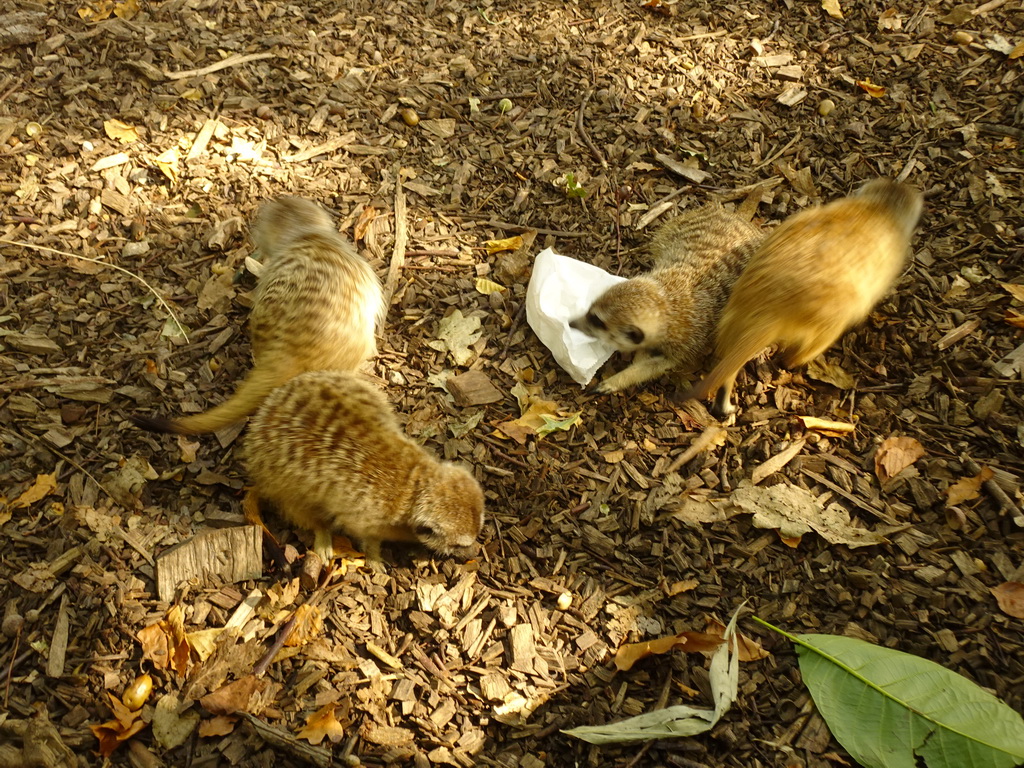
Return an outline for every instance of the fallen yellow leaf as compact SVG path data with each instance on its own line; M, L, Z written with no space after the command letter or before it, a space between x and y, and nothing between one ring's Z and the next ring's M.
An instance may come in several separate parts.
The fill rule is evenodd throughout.
M494 240L489 240L484 243L489 255L508 250L516 250L523 246L523 238L518 235L509 238Z
M179 151L175 146L165 151L155 159L156 164L166 177L174 183L178 182L178 165L180 158Z
M845 17L844 16L838 0L822 0L821 7L833 18L841 20Z
M947 497L947 504L953 506L977 498L980 494L981 485L994 476L993 469L984 466L976 476L962 478L948 487L945 492Z
M338 743L344 736L344 729L334 715L336 704L330 703L311 715L297 735L299 739L304 739L315 745L320 743L326 737L334 743Z
M104 121L104 129L106 134L109 138L117 140L125 144L129 144L138 140L139 136L136 128L117 119L112 119Z
M882 98L886 93L886 87L871 82L870 78L856 81L856 85L866 92L870 96L876 98Z
M505 287L495 282L485 278L477 278L475 285L477 291L482 294L487 295L499 292L504 291Z
M11 508L17 508L26 507L52 493L56 488L55 473L48 474L38 474L32 486L25 491L16 499L10 504Z

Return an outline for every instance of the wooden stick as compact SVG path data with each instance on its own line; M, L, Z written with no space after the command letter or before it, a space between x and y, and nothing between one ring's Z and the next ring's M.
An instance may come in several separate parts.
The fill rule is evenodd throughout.
M384 287L384 301L385 313L390 306L397 286L397 282L405 262L408 233L405 193L399 178L396 182L395 203L395 237L392 257L389 266Z
M162 72L168 80L176 80L207 75L225 69L254 61L277 57L277 53L269 52L252 54L236 54L228 57L216 63L203 68L176 72Z

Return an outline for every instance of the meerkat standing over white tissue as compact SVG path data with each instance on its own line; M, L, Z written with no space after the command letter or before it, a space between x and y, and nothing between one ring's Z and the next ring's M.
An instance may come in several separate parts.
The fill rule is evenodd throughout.
M719 362L709 375L681 398L704 399L718 389L714 410L721 417L736 410L729 400L736 376L745 363L771 344L781 344L786 368L805 365L829 348L847 329L864 319L877 302L887 293L906 264L910 239L923 210L923 196L917 189L886 179L876 179L867 183L854 195L793 214L768 236L754 252L726 304L717 333L716 352Z
M648 381L676 369L694 369L708 352L719 317L733 284L763 234L756 226L715 204L709 204L674 218L657 231L648 247L655 265L650 272L611 287L595 301L585 315L571 322L571 326L611 345L623 352L635 352L633 363L620 372L605 379L594 388L596 392L611 393Z

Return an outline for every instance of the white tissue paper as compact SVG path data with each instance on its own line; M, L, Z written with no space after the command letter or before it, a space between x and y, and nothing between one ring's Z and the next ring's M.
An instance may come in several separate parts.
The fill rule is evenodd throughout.
M595 300L612 286L625 280L593 265L560 255L548 247L536 257L526 299L527 319L531 328L552 353L556 360L580 386L587 386L600 366L614 353L615 348L570 327L569 322L585 314Z

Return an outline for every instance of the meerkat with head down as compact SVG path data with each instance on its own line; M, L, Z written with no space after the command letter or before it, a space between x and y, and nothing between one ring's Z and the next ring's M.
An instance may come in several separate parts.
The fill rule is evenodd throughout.
M723 312L716 342L717 366L682 399L703 399L718 391L713 410L720 416L729 416L735 409L729 398L738 373L745 363L771 344L781 345L784 365L789 368L803 366L824 352L850 327L863 320L894 283L907 262L911 237L924 208L920 191L888 179L875 179L862 186L856 194L792 214L759 245L737 282Z
M635 352L632 364L620 372L605 379L595 387L596 392L611 393L639 384L674 370L691 370L699 365L709 348L718 319L733 283L762 234L756 226L716 204L710 204L678 216L658 229L647 248L653 256L653 269L649 272L613 286L596 300L585 315L571 322L569 326L602 340L622 352Z
M484 495L477 481L465 467L438 460L402 432L384 395L357 375L334 370L301 374L269 394L250 423L245 449L246 460L256 497L271 503L285 520L315 533L315 550L327 560L331 557L331 533L338 530L356 538L371 561L379 561L381 541L418 542L441 554L472 555L483 523Z
M312 201L295 197L284 197L264 203L257 215L251 236L264 263L249 319L254 366L227 401L203 413L175 419L133 416L134 423L149 430L187 434L214 432L251 414L272 390L302 372L313 370L354 370L376 353L375 331L385 312L381 284L371 267L335 229L329 214Z

